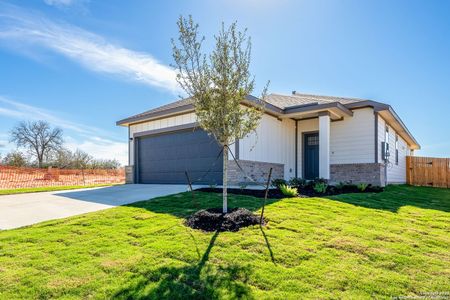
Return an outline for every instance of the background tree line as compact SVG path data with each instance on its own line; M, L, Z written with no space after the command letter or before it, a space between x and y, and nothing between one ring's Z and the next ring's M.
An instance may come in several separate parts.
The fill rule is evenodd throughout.
M0 162L4 165L20 167L35 167L40 168L55 167L63 169L115 169L120 167L120 163L114 159L98 159L81 150L72 151L64 147L63 131L59 128L52 128L48 122L44 121L34 121L32 122L21 122L10 131L10 141L16 145L17 149L8 153L3 157L0 156Z

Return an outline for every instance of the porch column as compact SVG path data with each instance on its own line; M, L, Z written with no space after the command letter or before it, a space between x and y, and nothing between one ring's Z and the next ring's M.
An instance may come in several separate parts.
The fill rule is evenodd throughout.
M326 179L330 179L330 117L329 112L320 112L319 115L319 177Z

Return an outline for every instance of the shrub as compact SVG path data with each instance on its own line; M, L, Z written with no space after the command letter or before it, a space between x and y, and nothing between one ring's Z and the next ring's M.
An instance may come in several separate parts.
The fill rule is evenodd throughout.
M323 183L328 184L328 180L324 178L317 178L312 182L317 183Z
M358 190L361 192L363 192L367 189L368 185L367 183L359 183L357 186Z
M345 184L343 187L342 191L345 193L352 193L357 192L359 191L357 186L354 184Z
M271 181L272 186L273 186L279 189L280 189L280 186L283 185L287 185L287 181L283 179L275 179Z
M317 193L325 194L324 193L326 192L328 185L324 182L315 182L313 186L314 191Z
M304 188L306 186L307 182L305 179L295 177L290 179L289 184L290 186L298 188Z
M347 184L343 182L339 182L339 183L335 185L335 188L340 191L341 191L343 190L345 185Z
M380 186L376 186L368 185L370 186L366 189L369 190L371 192L376 192L374 193L383 192L384 190L384 188Z
M279 186L279 188L283 194L284 195L290 197L294 197L298 195L298 189L293 187L283 184Z

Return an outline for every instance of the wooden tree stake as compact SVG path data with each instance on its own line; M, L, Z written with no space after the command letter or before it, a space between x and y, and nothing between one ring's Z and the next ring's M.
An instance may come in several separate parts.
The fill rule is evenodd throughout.
M196 200L195 202L195 195L194 191L192 187L191 181L187 171L185 171L185 173L188 183L190 190L192 194L192 198L194 205L198 208L199 206L197 202Z
M262 225L264 212L265 208L265 204L268 196L268 194L270 183L272 172L272 168L270 168L268 177L266 186L265 195L263 202L263 204L260 219L260 225Z

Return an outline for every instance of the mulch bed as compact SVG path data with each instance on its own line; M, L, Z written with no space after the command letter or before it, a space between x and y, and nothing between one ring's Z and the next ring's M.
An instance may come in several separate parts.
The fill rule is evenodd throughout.
M300 194L296 197L316 197L337 195L341 194L350 193L375 193L382 192L384 188L376 186L368 186L365 191L360 191L356 186L352 186L348 185L350 186L345 186L341 189L339 189L334 186L329 186L325 193L316 193L312 187L306 187L298 190ZM264 198L265 194L265 190L257 189L245 189L229 188L227 193L238 195L244 195L251 196L259 198ZM279 199L286 198L279 189L271 188L273 189L269 189L268 198ZM201 188L196 190L198 191L207 192L222 193L222 188Z
M259 224L259 216L244 208L237 208L229 209L227 214L222 214L222 208L210 208L212 209L201 210L190 216L186 221L186 225L194 229L199 229L205 231L230 231L235 232L244 227Z
M265 190L257 189L243 189L229 188L228 187L227 192L231 194L240 195L253 196L259 198L264 198L265 194ZM273 198L278 199L285 198L287 197L283 195L280 190L276 189L269 189L268 198ZM196 191L207 192L222 193L222 188L201 188L196 190Z

